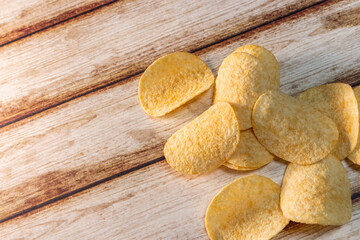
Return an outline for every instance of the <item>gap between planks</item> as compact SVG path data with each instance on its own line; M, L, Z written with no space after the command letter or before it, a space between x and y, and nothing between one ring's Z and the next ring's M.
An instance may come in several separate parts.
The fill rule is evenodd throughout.
M77 189L44 202L40 204L24 210L20 212L14 214L2 219L0 219L0 224L7 221L25 214L30 212L41 208L58 201L66 198L70 196L81 192L94 187L101 184L117 178L122 176L139 170L146 167L162 161L166 159L164 157L160 157L155 159L154 159L134 167L118 173L87 185L83 187Z
M91 4L91 6L87 7L86 5L79 8L76 8L69 12L69 11L62 13L61 14L56 16L55 19L49 19L49 20L42 23L41 22L35 23L35 28L34 26L30 26L26 27L31 29L29 33L24 34L18 33L18 34L13 32L24 32L23 28L13 30L13 31L6 33L12 35L16 35L16 37L12 38L11 38L0 44L0 48L7 45L35 34L48 29L55 26L66 22L70 20L97 10L101 8L109 5L118 1L120 0L109 0L107 1L105 0L103 4L102 1L101 1L97 3L96 2ZM67 16L63 18L62 17L61 15ZM44 25L43 28L39 26ZM36 29L33 31L31 31L32 29Z

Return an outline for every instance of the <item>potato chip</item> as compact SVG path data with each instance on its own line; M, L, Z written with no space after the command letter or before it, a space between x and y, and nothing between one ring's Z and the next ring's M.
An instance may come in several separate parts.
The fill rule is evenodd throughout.
M165 157L170 166L183 173L192 175L201 174L215 169L227 161L235 150L240 138L240 133L237 119L232 107L227 103L218 103L212 106L198 117L176 132L171 136L165 145L164 150Z
M251 175L236 180L225 187L214 197L207 210L205 220L206 229L211 240L224 239L269 239L281 231L290 221L284 216L280 208L280 186L269 179L265 177L256 175Z
M139 99L142 107L147 114L151 116L162 116L172 111L195 97L210 88L214 81L214 76L210 68L198 57L192 54L184 52L177 52L162 57L151 64L142 75L139 84Z
M341 225L350 221L352 208L350 184L346 171L341 162L331 154L323 160L311 165L307 165L303 166L291 163L287 168L283 180L281 191L281 209L286 217L293 221L310 224L333 225Z
M235 170L245 171L249 171L257 169L257 168L241 167L240 167L228 162L224 162L226 163L222 164L228 168Z
M331 153L338 159L342 160L352 152L356 145L359 131L359 112L356 98L353 90L350 85L342 83L333 83L312 88L307 90L299 95L297 98L307 103L330 118L336 123L339 133L339 139Z
M311 164L321 160L331 152L338 140L338 131L334 122L328 117L306 104L277 90L267 92L260 97L255 104L253 111L252 117L254 133L261 144L269 151L275 155L285 160L299 164Z
M250 54L258 58L265 66L269 74L270 78L270 79L277 88L280 88L280 73L279 66L278 62L273 54L269 51L263 47L255 45L246 45L237 49L235 52L245 52Z
M240 130L244 130L251 127L251 112L255 102L260 95L268 90L276 88L269 79L270 79L269 75L263 63L255 57L247 53L239 52L234 52L224 59L220 67L216 81L214 97L214 103L226 101L231 104L234 109L239 121Z
M348 157L351 161L355 163L360 165L360 133L358 135L358 139L357 144L355 148ZM358 87L354 87L354 89L353 89L355 93L356 98L358 103L359 108L360 106L360 86L356 86ZM359 130L360 132L360 127L359 126Z
M224 165L230 168L238 170L251 170L259 168L267 164L273 160L273 155L268 152L258 141L255 136L252 129L241 131L240 136L240 141L235 151L231 157Z

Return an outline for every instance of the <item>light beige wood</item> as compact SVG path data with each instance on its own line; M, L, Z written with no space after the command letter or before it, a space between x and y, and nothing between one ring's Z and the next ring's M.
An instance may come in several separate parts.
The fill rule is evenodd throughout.
M93 188L64 200L50 205L41 211L3 223L0 228L0 235L15 239L23 237L27 239L67 239L71 238L84 239L208 239L204 225L204 218L207 207L214 195L223 187L237 178L250 174L257 174L269 177L280 185L286 164L282 162L274 161L259 170L247 172L240 172L223 167L209 174L197 177L189 177L176 172L164 160L162 162L155 164ZM353 239L358 239L360 220L360 198L353 200L353 216L351 222L341 227L326 227L298 224L292 223L289 228L279 235L284 239ZM360 179L359 174L360 168L349 161L343 163L346 167L354 190L359 190L358 185Z
M139 75L105 89L82 97L1 129L0 134L0 195L0 219L13 214L112 175L127 170L163 155L162 147L168 137L187 122L194 118L207 108L211 102L211 91L207 92L202 98L163 118L150 118L141 110L136 93ZM273 51L280 63L282 89L291 95L318 84L335 81L351 81L353 72L359 70L360 40L357 36L360 30L360 25L351 26L339 24L337 28L325 28L327 23L322 20L339 12L358 7L360 3L340 2L305 11L280 21L210 47L197 53L215 72L222 60L237 47L247 43L254 43L262 45ZM339 23L345 22L338 18Z
M0 9L0 45L32 33L52 25L59 22L80 14L110 2L112 1L110 0L53 0L49 1L33 0L1 0L2 7Z
M114 3L31 36L0 48L0 125L37 112L104 85L114 82L145 69L152 61L163 54L178 51L193 51L256 26L303 8L319 1L315 0L306 1L286 0L267 1L259 0L254 1L220 0L210 2L203 0L198 1L172 0L167 1L155 0L148 1L136 0L125 0ZM69 8L81 2L79 0ZM30 7L27 2L25 8Z

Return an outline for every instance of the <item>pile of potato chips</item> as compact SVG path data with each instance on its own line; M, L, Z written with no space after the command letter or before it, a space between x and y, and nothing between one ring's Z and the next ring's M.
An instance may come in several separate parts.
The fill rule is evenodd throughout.
M254 45L247 45L239 48L224 59L219 69L216 80L208 66L198 57L190 53L178 52L162 57L149 66L140 79L139 88L139 97L141 105L149 116L162 116L172 111L210 88L215 81L213 104L210 108L171 136L164 147L164 155L170 166L182 173L194 175L202 174L212 171L222 165L237 170L253 170L264 166L273 160L274 156L290 162L285 172L281 187L268 178L262 176L252 175L238 179L222 189L213 199L207 210L205 222L208 234L211 239L269 239L277 234L288 224L290 220L308 224L341 225L351 221L351 196L349 179L341 161L347 157L356 164L360 164L359 113L360 87L354 88L344 83L333 83L312 88L302 93L295 98L280 91L280 81L279 64L271 52L262 47Z

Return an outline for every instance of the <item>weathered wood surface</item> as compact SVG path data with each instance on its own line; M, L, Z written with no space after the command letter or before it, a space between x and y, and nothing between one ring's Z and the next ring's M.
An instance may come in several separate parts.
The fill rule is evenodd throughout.
M108 5L94 11L69 20L64 24L60 24L46 30L0 48L0 125L16 120L58 104L107 84L112 83L142 70L158 57L163 54L175 51L193 51L280 17L321 1L317 0L304 1L288 0L265 1L261 0L252 1L220 0L210 2L203 0L196 1L174 0L165 1L157 0L146 1L138 0L123 0ZM32 3L27 3L24 7L26 12L27 6ZM10 20L12 25L16 22ZM82 1L76 0L75 4Z
M127 80L53 108L0 129L0 150L1 154L0 169L0 205L5 207L0 208L0 219L15 213L37 205L105 178L123 172L157 158L162 157L162 147L167 138L175 131L206 109L211 103L211 90L199 99L172 114L162 118L151 118L145 115L138 102L137 93L138 75ZM359 25L351 25L341 17L346 16L351 9L359 9L360 2L332 2L314 7L307 10L202 50L196 53L207 62L215 72L225 56L241 45L248 43L255 43L263 45L273 51L280 62L282 89L289 94L294 94L307 88L327 82L338 81L351 82L360 81L354 77L359 76L360 52ZM335 20L332 16L338 16Z
M204 218L207 207L214 195L223 187L235 179L250 174L258 174L267 176L280 185L286 165L285 161L274 161L259 170L247 172L239 172L222 167L209 174L197 177L190 177L176 172L166 162L162 161L108 182L59 202L49 205L44 209L9 221L2 224L0 230L0 235L13 239L23 238L30 239L72 239L75 235L77 239L88 239L89 235L93 239L208 239L204 225ZM353 214L351 222L341 227L309 225L292 223L274 239L350 239L357 240L360 233L360 195L353 200ZM348 161L343 161L353 187L351 191L359 193L360 167Z
M111 2L115 0L59 0L55 1L27 0L1 0L0 17L0 45L4 44L50 26L98 7Z

